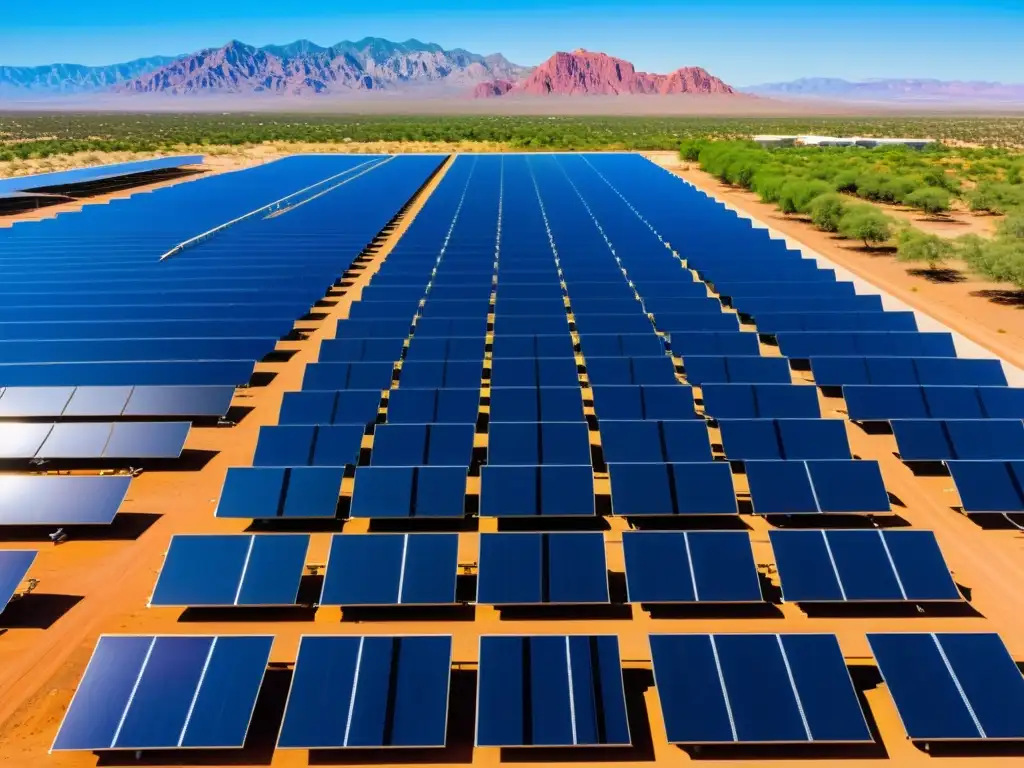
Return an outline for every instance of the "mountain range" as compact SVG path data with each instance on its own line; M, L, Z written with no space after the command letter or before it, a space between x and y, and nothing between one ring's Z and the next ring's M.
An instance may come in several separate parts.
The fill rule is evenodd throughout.
M425 96L472 96L478 98L502 98L518 96L641 95L709 94L736 97L746 94L777 100L815 100L832 102L1005 104L1024 102L1024 85L920 79L884 79L856 82L835 78L807 78L735 89L701 67L685 67L665 75L640 72L628 61L582 49L557 53L536 68L512 63L499 53L484 55L412 39L402 42L370 37L323 47L304 39L285 45L254 46L235 40L225 45L179 56L156 56L108 66L61 64L32 67L0 66L0 98L38 98L99 94L215 95L344 96L378 92Z
M877 79L855 82L837 78L824 78L812 77L785 82L764 84L741 88L744 92L772 98L792 98L838 101L879 102L938 102L973 103L1024 102L1024 84L1006 84L994 82L960 81L943 81L935 79Z

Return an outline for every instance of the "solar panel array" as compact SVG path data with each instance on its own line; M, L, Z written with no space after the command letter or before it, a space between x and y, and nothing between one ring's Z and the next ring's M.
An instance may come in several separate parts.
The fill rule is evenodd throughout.
M837 637L818 633L666 633L658 631L658 608L746 611L771 602L917 605L963 599L931 531L850 526L894 511L879 463L854 455L845 421L822 416L818 389L844 387L851 411L891 420L906 460L947 460L967 508L1007 506L1010 490L1024 512L1024 464L1015 447L1024 403L1008 386L997 361L957 358L951 335L919 332L912 312L884 312L879 296L867 295L638 157L612 155L458 156L303 376L301 391L285 392L277 425L261 427L251 466L229 467L214 515L253 522L253 534L174 536L151 598L151 606L249 608L297 606L305 570L324 575L314 606L341 608L343 618L400 620L424 609L495 611L502 621L525 615L555 620L616 609L650 612L649 659L670 744L861 744L874 738ZM282 749L441 748L447 741L464 637L452 634L317 633L301 637L276 746ZM476 635L476 747L626 747L633 742L628 661L615 634L488 634ZM118 662L93 659L58 736L54 749L184 747L208 737L178 715L174 697L224 700L219 746L244 746L236 724L254 700L245 684L217 689L189 672L196 658L242 636L200 637L182 657L182 683L162 705L121 691L148 690L148 666L169 643L159 636L127 639ZM926 635L942 665L888 633L868 638L911 739L1024 738L1020 707L996 713L975 700L991 684L1011 703L1024 695L1024 682L998 638L985 635L989 660L974 660L955 635ZM764 518L775 563L765 564L739 516ZM267 663L261 652L241 656L231 673L250 681ZM332 530L323 564L309 562L315 531ZM978 457L977 420L1001 436ZM147 735L129 726L144 713L161 716ZM608 513L621 542L594 527ZM782 601L765 587L775 565ZM914 693L918 679L927 679L935 697ZM170 259L186 263L203 245Z

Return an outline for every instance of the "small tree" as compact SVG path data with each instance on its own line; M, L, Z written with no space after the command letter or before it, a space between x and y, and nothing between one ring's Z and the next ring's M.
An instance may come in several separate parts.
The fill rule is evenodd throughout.
M785 177L769 173L765 171L761 171L755 175L751 182L751 188L758 196L761 202L766 203L777 203L779 199L779 195L786 182Z
M826 232L837 232L840 220L846 210L846 202L842 195L835 193L827 193L814 198L809 207L812 221L816 228Z
M778 203L781 210L786 214L808 212L810 204L816 197L832 191L833 187L829 183L819 180L807 180L801 179L787 182L780 191Z
M911 207L919 209L930 215L935 215L948 212L950 208L950 194L947 190L937 187L922 187L912 192L904 198L904 203Z
M1015 240L1024 240L1024 214L1018 213L1009 216L1000 224L997 231L1000 238Z
M952 257L955 251L953 243L936 235L923 232L913 227L908 227L899 232L897 239L897 259L901 261L920 262L926 262L929 269L934 271L940 263Z
M891 239L893 231L893 220L870 205L863 204L848 207L838 224L838 231L842 236L850 239L861 240L867 248L886 242Z

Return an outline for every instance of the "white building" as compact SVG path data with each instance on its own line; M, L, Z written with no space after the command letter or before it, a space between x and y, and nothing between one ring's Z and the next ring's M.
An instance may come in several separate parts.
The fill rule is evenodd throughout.
M809 135L761 135L753 137L754 141L767 148L773 148L795 146L830 146L847 147L854 146L868 148L874 148L880 146L894 146L901 145L916 149L921 149L934 143L935 139L921 138L893 138L855 137L836 137Z

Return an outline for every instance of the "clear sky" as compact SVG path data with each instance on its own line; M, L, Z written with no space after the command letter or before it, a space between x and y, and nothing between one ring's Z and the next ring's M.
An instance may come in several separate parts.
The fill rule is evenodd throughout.
M400 41L411 37L480 53L500 52L516 63L535 65L557 51L582 47L626 58L645 71L666 72L684 65L700 65L733 84L744 85L810 76L830 76L857 79L877 77L924 77L1024 82L1024 0L702 0L593 0L490 2L486 0L387 0L383 2L291 2L279 0L245 0L241 2L142 2L131 0L0 0L0 65L37 65L58 62L108 64L151 55L172 55L221 45L233 38L257 45L307 38L324 45L371 35Z

